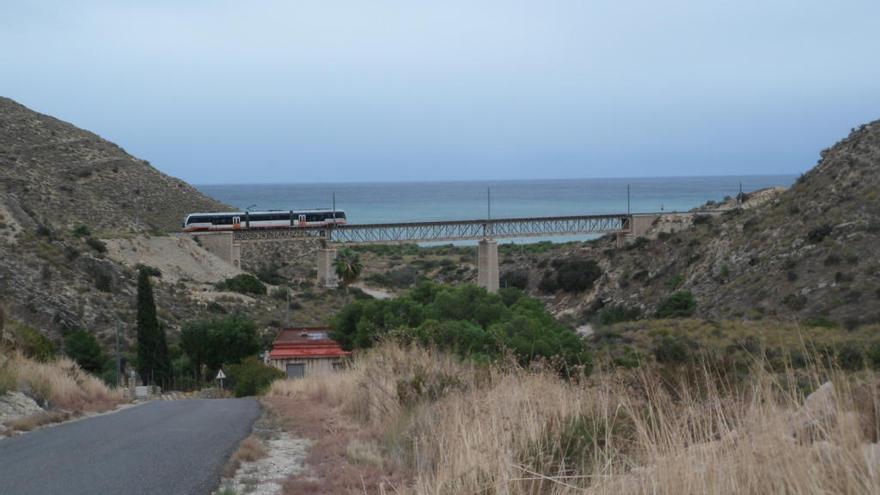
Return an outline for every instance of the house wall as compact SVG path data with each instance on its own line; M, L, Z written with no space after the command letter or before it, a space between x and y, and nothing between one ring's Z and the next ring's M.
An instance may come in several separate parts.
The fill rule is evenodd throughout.
M338 358L291 358L289 359L276 359L270 361L271 365L286 373L286 368L288 363L304 363L304 376L309 376L319 374L334 372L333 363L342 361Z

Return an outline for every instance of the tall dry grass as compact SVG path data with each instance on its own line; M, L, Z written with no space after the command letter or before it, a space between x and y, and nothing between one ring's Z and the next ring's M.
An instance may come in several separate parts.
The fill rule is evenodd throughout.
M15 389L25 393L36 400L44 406L78 412L98 412L112 408L126 400L123 391L109 388L99 379L82 370L73 360L63 358L48 362L40 362L32 360L20 354L13 354L3 365L6 376L14 378Z
M844 493L880 493L880 431L878 381L874 374L846 375L816 367L807 375L769 373L759 366L745 379L732 380L708 365L671 374L669 369L648 368L631 372L600 372L587 379L566 381L546 370L525 370L512 365L481 368L441 353L389 344L358 356L348 370L332 375L274 383L269 396L297 396L337 408L359 423L378 444L387 464L406 473L413 483L389 491L396 493L444 494L475 493L521 494L618 493L684 494L689 493L750 494L781 493L813 494Z

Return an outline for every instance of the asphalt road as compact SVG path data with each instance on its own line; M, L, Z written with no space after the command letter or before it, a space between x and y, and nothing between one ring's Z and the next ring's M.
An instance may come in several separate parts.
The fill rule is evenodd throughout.
M249 434L252 424L259 414L259 404L253 399L156 401L118 412L43 429L15 437L0 440L0 495L38 495L154 494L159 495L188 494L207 494L216 488L223 466L240 441Z

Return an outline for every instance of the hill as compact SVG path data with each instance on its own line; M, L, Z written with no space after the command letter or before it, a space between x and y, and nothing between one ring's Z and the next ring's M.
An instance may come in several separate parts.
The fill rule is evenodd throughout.
M79 224L87 224L93 231L104 234L137 231L177 231L185 214L189 212L223 210L229 207L202 194L189 184L161 173L145 161L132 157L118 146L94 134L52 117L35 112L7 98L0 98L0 213L4 210L20 224L28 228L44 225L55 230L68 230Z
M821 161L785 192L774 192L754 207L731 210L719 216L697 215L691 227L672 234L657 231L619 250L611 237L550 253L550 258L596 260L601 273L586 291L549 291L550 302L559 313L568 313L580 320L613 313L618 317L653 316L662 302L676 292L689 291L696 302L693 315L706 318L737 319L776 319L797 321L813 325L842 325L850 327L880 322L880 192L880 120L855 129L848 137L821 153ZM514 261L512 265L529 272L532 290L542 292L539 280L554 269Z
M39 114L7 98L0 98L0 307L16 325L34 328L58 343L66 330L84 329L94 333L111 349L117 328L121 331L124 346L133 336L137 263L147 263L161 268L165 277L155 279L155 292L162 322L173 331L181 322L205 314L207 304L224 295L213 290L215 281L237 274L236 270L189 239L163 235L163 231L177 230L186 212L227 209L226 205L205 196L186 183L166 175L96 135L49 116ZM255 304L254 300L229 296L230 302L213 306L216 312Z

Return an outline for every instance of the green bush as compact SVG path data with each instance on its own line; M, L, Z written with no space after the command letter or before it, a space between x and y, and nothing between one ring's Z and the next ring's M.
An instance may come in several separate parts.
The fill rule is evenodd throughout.
M28 326L18 324L15 329L17 346L25 355L37 361L44 362L54 359L57 351L55 344L50 340L38 331Z
M91 236L91 231L87 226L82 224L77 224L72 230L73 236L78 237L87 237Z
M6 393L17 389L17 378L14 370L9 365L0 366L0 397Z
M868 347L866 354L867 361L871 368L875 370L880 370L880 342L876 342Z
M264 364L257 357L253 356L245 359L239 364L232 365L228 367L229 382L232 387L236 397L240 397L257 395L263 393L273 381L284 378L285 374L276 368Z
M103 368L106 360L101 347L96 338L91 333L81 330L68 332L64 337L64 348L65 354L75 361L80 367L89 372L99 374Z
M694 354L694 350L699 346L692 340L683 336L664 335L655 340L653 350L654 355L657 362L665 364L684 364L692 361Z
M261 281L267 284L274 285L279 285L285 282L285 278L279 273L280 267L273 263L260 265L256 272L256 277Z
M696 301L690 291L680 291L674 293L659 304L656 315L659 318L680 318L692 316L696 308Z
M594 283L602 274L602 270L594 260L588 259L572 258L574 259L555 260L551 263L552 269L545 272L540 282L539 287L543 292L548 293L560 290L567 292L578 292L591 289Z
M514 270L510 271L507 271L500 276L500 286L507 288L517 288L523 290L527 289L529 278L528 271L522 270Z
M265 295L267 292L266 286L258 279L252 275L247 273L241 274L227 279L217 284L217 289L236 292L244 294Z
M541 302L508 288L502 295L488 293L483 289L469 284L453 287L440 286L429 282L423 282L402 297L386 300L357 301L343 308L333 320L333 337L346 349L369 347L382 338L393 337L434 346L477 359L496 359L509 350L524 364L537 359L550 359L561 370L577 365L590 369L593 361L583 341L576 333L560 324L546 311Z
M611 325L620 322L636 320L641 316L641 311L637 308L628 307L621 305L617 305L613 306L607 307L599 311L598 316L598 321L603 325Z
M865 364L865 355L860 346L852 342L848 342L841 345L837 350L836 355L838 364L843 370L854 371L864 368Z

